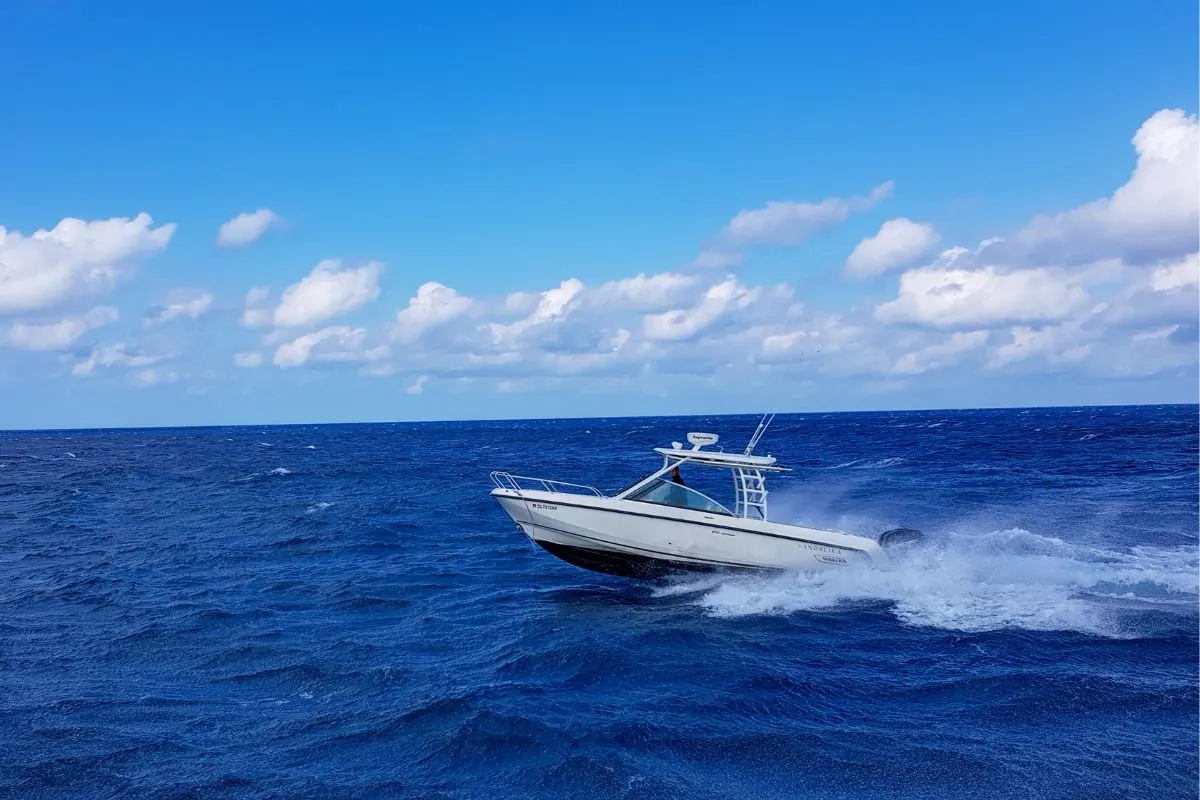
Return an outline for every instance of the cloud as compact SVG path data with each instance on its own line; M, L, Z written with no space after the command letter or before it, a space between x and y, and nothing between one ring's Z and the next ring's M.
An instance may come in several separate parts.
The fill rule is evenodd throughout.
M856 246L846 261L845 270L851 276L864 278L877 276L893 269L910 266L933 247L939 238L931 225L915 222L906 218L898 218L884 222L876 235L865 238Z
M1161 118L1134 137L1140 161L1128 183L1100 204L1038 218L1006 239L990 239L973 248L951 247L930 258L939 237L931 224L894 216L861 241L845 261L845 273L861 278L896 272L898 291L878 302L821 309L804 284L771 286L734 273L750 247L798 245L890 195L890 182L863 197L836 197L813 203L776 202L738 213L688 264L586 283L574 277L495 296L475 296L433 280L423 282L382 321L347 325L340 318L380 298L383 265L322 261L282 292L258 286L247 292L240 322L264 332L257 342L218 356L225 366L355 370L360 375L400 375L399 387L416 395L432 384L453 391L467 383L523 389L657 391L663 386L787 388L796 397L827 380L847 380L849 389L916 387L938 370L942 382L1035 371L1124 378L1196 366L1200 267L1195 248L1153 260L1134 255L1169 251L1158 234L1179 224L1179 209L1137 209L1148 218L1175 222L1133 225L1123 193L1132 185L1142 198L1152 195L1146 185L1167 185L1160 163L1178 166L1194 122ZM92 302L21 315L0 325L0 339L28 349L75 347L90 323ZM164 370L156 356L132 343L98 346L75 363L76 375L121 368L130 381L151 385L192 376L192 364ZM147 341L182 336L182 331L159 331L152 326L210 312L216 303L208 292L172 295L146 315ZM1118 227L1120 235L1096 232L1096 226Z
M282 345L276 350L273 361L277 366L286 367L302 366L311 360L316 362L373 361L386 357L390 351L386 345L366 349L367 330L363 328L352 328L345 326L331 326L315 332L302 335Z
M1008 331L1008 341L994 349L988 363L988 367L995 368L1041 356L1049 363L1057 365L1079 362L1091 352L1091 345L1079 341L1082 331L1080 321L1070 321L1066 323L1034 329L1028 326L1017 326Z
M514 344L516 340L528 331L565 320L576 306L584 287L582 281L572 278L561 282L559 286L541 293L536 306L527 316L508 325L495 323L489 326L493 342L497 344L507 343Z
M1133 281L1117 294L1092 310L1093 326L1107 329L1118 328L1125 330L1177 324L1195 324L1200 306L1200 254L1194 253L1176 261L1164 262L1151 272L1140 270L1132 271Z
M922 288L912 282L923 270L907 272L896 305L913 318L879 320L870 308L845 316L810 310L794 299L791 287L747 284L732 276L716 282L702 280L678 290L690 300L666 311L648 313L623 290L651 280L642 274L592 288L572 279L520 298L471 298L470 309L453 318L460 323L421 328L421 346L390 349L379 343L393 326L375 328L335 326L280 342L274 361L281 368L312 364L354 363L363 376L407 375L412 392L432 381L492 378L527 388L561 380L587 380L592 387L615 381L629 387L651 387L661 376L672 375L750 386L769 377L803 385L796 372L893 386L935 371L1001 369L1081 370L1089 375L1130 374L1194 363L1186 345L1196 328L1171 316L1182 313L1193 284L1156 291L1151 273L1137 270L1102 274L1126 287L1108 302L1123 309L1146 306L1145 315L1118 323L1128 328L1123 334L1109 317L1108 303L1087 298L1087 270L1037 270L961 269L949 255L933 270L943 281ZM929 305L928 296L958 298L945 306ZM1053 310L1037 305L1046 297L1062 301ZM1140 348L1145 365L1130 357L1131 348ZM1163 265L1162 275L1175 275L1176 265ZM436 308L446 305L432 302L409 307ZM650 285L671 286L665 279ZM424 296L437 297L432 286Z
M743 265L746 257L741 253L736 251L713 249L704 249L685 267L694 270L721 270L734 269Z
M625 371L623 363L626 347L634 335L623 327L615 330L602 332L589 352L551 352L544 354L542 361L551 373L559 375L596 374L617 366L619 371Z
M162 361L169 357L164 355L150 355L127 351L126 343L119 342L111 345L100 345L94 348L87 359L76 363L72 369L72 374L78 376L85 376L92 375L97 367L106 368L118 366L129 368L145 367Z
M270 228L280 226L285 221L272 210L263 208L252 212L242 213L220 226L216 242L218 246L230 248L247 246L257 240Z
M174 383L185 377L179 373L174 371L164 371L153 368L135 371L130 378L136 387L145 388L161 384Z
M734 278L730 278L708 289L698 304L688 309L675 309L658 314L649 315L644 318L643 329L645 337L652 340L677 341L694 338L728 312L745 308L756 301L763 291L759 288L747 288Z
M264 327L270 325L273 313L272 309L265 304L270 295L270 288L259 286L250 288L245 297L245 308L241 320L241 324L246 327Z
M1060 270L1038 268L1004 272L992 266L972 270L947 266L932 266L905 272L901 278L898 298L875 308L875 319L886 324L907 324L937 328L988 328L1014 323L1057 321L1066 318L1088 298L1079 278Z
M392 338L398 341L407 343L415 341L426 331L450 321L466 313L472 306L471 298L461 296L453 289L433 281L420 285L415 296L409 300L408 306L397 313L396 320L390 331Z
M1200 254L1194 253L1173 264L1166 264L1155 269L1151 277L1151 286L1154 291L1168 291L1189 286L1200 285Z
M1036 217L1009 242L999 243L996 258L1038 264L1082 264L1106 258L1121 258L1126 264L1143 265L1193 252L1200 248L1200 128L1196 116L1177 109L1163 109L1146 120L1131 139L1138 159L1130 179L1111 195L1063 213Z
M755 363L765 365L800 365L838 376L889 374L897 357L888 350L915 346L921 334L898 337L894 332L867 324L857 324L834 314L817 313L766 332L761 338L760 350L753 355Z
M1200 286L1188 279L1200 261L1200 256L1193 254L1173 263L1167 263L1150 273L1134 268L1125 271L1128 281L1115 295L1104 301L1081 307L1067 319L1052 324L1015 326L1002 334L986 365L991 370L1014 367L1026 370L1070 369L1093 376L1124 377L1152 375L1163 370L1195 366L1198 355L1196 345L1197 310L1200 306Z
M38 324L21 322L12 323L9 333L9 342L13 348L34 351L46 351L66 349L76 342L81 336L90 330L114 323L120 318L116 309L106 306L97 306L83 315L66 317L55 322Z
M286 289L270 320L278 327L303 327L316 324L346 313L378 298L380 292L379 281L384 266L378 262L370 262L359 268L343 268L339 260L324 260L317 264L309 275Z
M898 359L892 368L892 372L898 374L916 375L943 368L956 363L962 355L986 345L990 335L988 331L954 332L949 338L905 354Z
M175 224L165 224L155 228L149 214L142 213L132 219L118 218L89 222L73 218L64 218L52 230L39 229L29 236L0 227L0 313L29 311L52 308L72 296L107 292L127 270L129 262L137 257L157 252L166 247L176 228Z
M888 181L874 188L867 197L829 198L817 203L782 201L769 202L764 208L741 211L724 228L720 239L735 246L798 246L820 232L843 222L853 213L868 210L881 200L891 196L893 183Z
M593 291L589 299L591 304L600 308L612 309L659 310L669 308L687 295L688 291L699 284L698 276L675 273L664 273L648 276L640 273L633 277L607 282Z
M202 315L211 307L214 297L210 292L177 292L175 300L149 310L142 321L146 327L165 323L180 317L195 319Z

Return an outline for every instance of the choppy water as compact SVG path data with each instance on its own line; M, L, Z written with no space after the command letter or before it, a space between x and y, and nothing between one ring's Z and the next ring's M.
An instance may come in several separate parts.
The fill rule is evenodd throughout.
M760 447L796 469L774 484L772 517L872 533L900 523L931 532L936 546L892 571L764 578L706 577L647 585L583 572L531 547L488 496L490 469L506 469L619 488L657 463L649 450L695 430L714 430L739 448L757 421L748 417L0 433L0 765L0 794L13 797L864 798L1183 798L1197 795L1197 407L1177 407L780 416Z

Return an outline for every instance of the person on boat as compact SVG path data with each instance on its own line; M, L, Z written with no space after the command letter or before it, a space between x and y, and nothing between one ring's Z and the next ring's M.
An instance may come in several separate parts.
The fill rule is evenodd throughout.
M680 473L678 465L675 465L668 474L667 481L669 487L663 499L665 504L676 507L684 508L688 507L688 495L684 490L685 484Z

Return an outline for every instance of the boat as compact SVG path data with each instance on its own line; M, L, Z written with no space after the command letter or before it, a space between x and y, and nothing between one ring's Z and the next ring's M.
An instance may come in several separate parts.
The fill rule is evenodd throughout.
M661 466L622 490L608 495L595 487L544 478L515 475L505 471L491 472L491 495L529 540L565 562L596 572L640 579L653 579L676 573L734 570L768 571L845 569L861 564L885 569L892 563L888 552L924 539L922 532L909 528L893 528L874 538L842 531L771 521L768 517L767 475L788 471L771 455L753 455L753 450L775 415L765 415L742 452L717 450L718 434L691 431L686 437L690 448L677 441L653 451L662 457ZM734 492L732 510L683 480L682 468L724 470L731 474Z

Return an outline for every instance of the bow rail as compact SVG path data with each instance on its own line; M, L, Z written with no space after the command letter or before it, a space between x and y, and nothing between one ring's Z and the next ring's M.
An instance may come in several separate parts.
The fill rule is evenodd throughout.
M541 491L560 494L590 494L601 497L605 497L603 493L595 487L529 476L514 475L504 471L493 471L491 475L491 480L498 488L515 491L519 493L523 491Z

